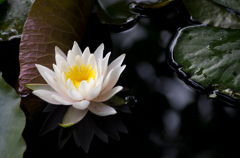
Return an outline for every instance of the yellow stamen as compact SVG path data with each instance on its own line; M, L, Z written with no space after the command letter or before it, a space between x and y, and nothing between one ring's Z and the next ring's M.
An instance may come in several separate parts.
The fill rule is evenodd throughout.
M89 63L86 67L85 64L81 65L80 64L79 68L77 64L71 67L69 67L70 71L64 72L66 76L66 80L71 79L71 80L76 88L78 88L78 86L82 83L80 82L84 80L88 82L89 82L91 78L95 79L96 71L95 69L92 69L92 65L91 67Z

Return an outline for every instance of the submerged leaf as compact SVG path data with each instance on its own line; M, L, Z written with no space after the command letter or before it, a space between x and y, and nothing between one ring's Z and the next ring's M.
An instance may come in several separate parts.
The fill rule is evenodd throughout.
M35 66L35 64L39 64L43 65L52 69L52 65L55 61L55 46L57 46L66 53L72 46L74 41L81 42L81 39L84 34L87 24L88 19L91 13L94 2L94 0L71 0L67 1L63 0L36 0L31 9L29 13L28 18L24 26L23 34L21 39L19 59L20 61L19 91L21 96L27 96L31 91L25 87L25 84L32 83L45 83ZM31 113L29 114L34 114L36 110L41 110L45 107L40 108L35 101L33 105L31 100L24 98L22 103L25 108ZM37 106L40 109L36 109ZM42 104L41 102L38 104Z
M7 0L7 2L2 4L0 7L0 41L2 40L7 41L5 40L10 40L15 37L21 38L20 37L21 35L23 30L23 26L27 18L28 13L32 4L34 0ZM0 4L4 1L0 0Z
M13 88L6 84L2 77L2 73L0 71L0 157L3 158L18 158L23 157L23 154L26 148L26 145L24 139L23 141L22 133L25 126L25 116L23 112L20 107L20 97L18 96Z
M193 18L198 21L202 23L211 25L216 27L227 28L236 29L240 29L240 21L239 16L229 11L224 7L213 2L209 0L183 0L184 3L188 11Z
M237 11L240 12L240 1L238 0L212 0L215 2L227 7Z
M177 63L186 74L194 81L200 84L206 88L213 91L225 94L235 99L240 99L240 59L240 30L225 29L217 28L210 26L200 26L194 27L186 28L182 30L174 48L174 58Z
M171 2L175 0L138 0L134 2L138 3L137 4L137 6L147 9L151 9L160 8L165 6Z

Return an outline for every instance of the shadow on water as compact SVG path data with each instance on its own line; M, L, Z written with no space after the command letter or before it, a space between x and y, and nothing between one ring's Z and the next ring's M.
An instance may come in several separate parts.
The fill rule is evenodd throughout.
M72 135L60 151L58 148L58 143L59 127L39 137L39 133L44 122L49 114L43 113L34 121L27 120L27 124L25 129L23 135L27 144L27 150L24 155L25 158L40 158L57 157L61 158L92 157L134 157L189 158L200 158L239 157L238 149L240 138L238 126L240 121L239 110L228 106L223 102L216 100L208 99L207 95L199 93L188 87L183 81L179 79L176 73L170 66L167 61L169 54L169 46L178 29L190 24L189 20L189 16L184 9L178 10L183 6L178 2L170 5L173 9L169 10L164 14L151 13L147 16L139 18L134 26L127 30L119 32L111 31L107 25L101 25L98 21L95 15L92 16L86 36L81 45L82 49L89 45L92 53L101 42L105 44L105 54L110 50L112 53L110 60L114 59L121 54L125 53L126 57L124 62L127 66L119 80L118 84L128 88L129 90L118 94L123 97L132 96L137 98L137 103L130 106L131 114L128 114L120 112L117 114L128 130L128 134L119 132L120 141L116 140L110 137L106 144L94 135L87 155L82 148L77 148Z

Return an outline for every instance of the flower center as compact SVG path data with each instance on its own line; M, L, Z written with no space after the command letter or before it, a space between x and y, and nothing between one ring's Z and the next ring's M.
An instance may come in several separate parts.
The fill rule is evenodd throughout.
M71 79L71 80L76 88L78 88L78 86L82 83L80 82L84 80L88 82L91 78L95 79L96 71L95 69L92 69L92 65L91 67L89 63L86 67L85 64L81 65L80 64L79 68L77 64L71 67L69 67L70 71L64 72L66 76L66 80Z

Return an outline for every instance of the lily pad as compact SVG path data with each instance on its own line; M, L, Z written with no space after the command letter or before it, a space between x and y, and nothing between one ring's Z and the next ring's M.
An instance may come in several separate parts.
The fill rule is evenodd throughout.
M208 24L213 26L223 28L240 29L240 20L237 14L238 13L233 13L228 10L224 7L220 5L209 0L183 0L184 3L188 11L193 18L198 21L204 24Z
M210 91L214 91L225 94L230 97L236 99L240 99L240 37L240 30L226 29L218 28L210 26L194 26L181 30L175 46L173 51L174 53L174 60L178 65L190 78L192 80L198 83Z
M116 25L121 25L126 24L132 22L138 18L140 14L134 11L135 6L136 7L140 7L144 9L151 9L160 8L175 0L99 0L97 4L97 13L99 18L101 22L105 24Z
M14 89L6 83L2 77L2 73L0 71L0 157L3 158L18 158L23 157L23 154L26 149L26 145L24 139L23 141L22 133L25 126L25 116L23 112L20 107L20 98L16 93Z
M40 64L52 69L52 64L55 63L55 46L57 46L66 54L72 47L74 41L80 43L86 29L87 25L88 17L89 19L95 0L77 0L79 1L71 0L44 0L35 0L35 3L33 4L24 27L20 45L20 52L19 57L20 65L19 88L19 92L21 96L25 96L22 101L21 106L25 107L32 115L37 111L41 111L44 107L37 104L43 104L38 99L30 100L31 97L28 95L32 92L24 86L29 83L45 83L34 64Z
M34 0L7 0L7 2L2 4L0 7L0 41L2 40L7 41L5 40L10 40L15 37L20 38L21 35L23 30L23 26L27 18L28 13L32 4ZM0 0L0 4L4 1Z
M240 12L240 1L238 0L212 0L215 2L227 7Z

